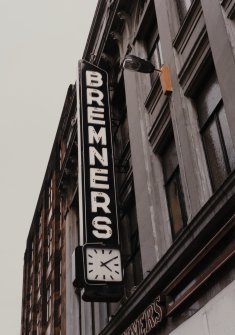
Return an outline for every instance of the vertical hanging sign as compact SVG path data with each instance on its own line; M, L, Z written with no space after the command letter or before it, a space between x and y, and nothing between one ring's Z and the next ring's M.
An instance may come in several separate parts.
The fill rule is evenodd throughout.
M121 260L119 248L118 217L117 210L113 154L108 87L108 76L105 71L83 60L79 61L79 77L77 85L78 94L78 137L79 159L79 196L80 228L80 245L83 245L84 278L87 285L98 285L121 282L122 281Z
M108 90L108 82L107 73L101 69L85 61L79 61L80 85L80 119L81 155L81 172L80 170L82 185L83 193L83 204L82 208L83 212L84 240L85 243L98 243L102 242L113 247L119 244L117 216L115 185L112 144Z

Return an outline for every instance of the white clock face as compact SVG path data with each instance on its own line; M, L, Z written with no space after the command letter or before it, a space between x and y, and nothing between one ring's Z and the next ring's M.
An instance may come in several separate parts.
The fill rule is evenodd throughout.
M121 261L120 252L118 249L104 248L86 247L86 274L87 280L91 281L104 282L122 282L122 274Z

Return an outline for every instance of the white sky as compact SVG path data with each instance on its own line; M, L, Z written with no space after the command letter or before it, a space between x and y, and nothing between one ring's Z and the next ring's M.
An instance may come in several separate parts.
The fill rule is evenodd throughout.
M82 56L96 6L98 0L0 0L0 149L1 156L0 175L0 206L1 210L0 223L0 264L1 268L0 277L0 333L6 335L13 335L20 334L21 303L22 295L23 261L26 240L41 186L69 84L75 82L77 62Z

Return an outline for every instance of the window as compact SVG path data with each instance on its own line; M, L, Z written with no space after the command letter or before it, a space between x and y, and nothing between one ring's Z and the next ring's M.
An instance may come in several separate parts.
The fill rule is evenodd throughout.
M39 335L40 333L40 313L38 310L37 315L37 319L36 323L37 321L36 326L36 334Z
M42 211L40 214L39 223L39 228L38 232L39 230L38 235L39 239L41 239L42 235L42 228L43 220L41 219L43 219L42 215Z
M235 154L230 132L228 122L226 116L219 86L215 71L213 68L209 78L195 98L195 102L197 111L200 130L204 147L210 177L213 191L217 190L235 166Z
M40 267L42 267L40 255L39 254L38 261L38 274L37 272L38 278L38 289L40 289L41 283L42 268Z
M65 147L63 139L60 144L60 168L62 168L63 163L65 155L66 150Z
M32 313L33 307L32 309L33 305L33 289L32 280L30 281L30 285L29 300L29 324L32 320Z
M176 2L178 10L180 21L184 21L183 20L187 13L190 7L193 0L176 0Z
M165 188L168 206L170 219L173 238L175 238L185 225L187 221L187 217L185 204L183 190L182 188L180 174L176 149L173 134L164 149L161 154L162 163L164 175L165 184Z
M48 253L48 262L50 261L52 254L52 242L53 234L52 227L51 224L48 228L48 251L47 249Z
M52 213L53 197L53 178L51 177L49 186L48 191L48 222L50 221Z
M43 223L42 216L42 212L40 215L39 221L38 225L39 223L38 230L38 252L39 254L42 246L42 227Z
M48 287L47 287L46 306L46 321L48 322L51 316L51 297L52 299L51 294L51 285L50 283Z
M154 13L146 35L145 38L146 47L147 55L148 60L156 67L154 68L160 69L163 64L163 58L162 53L161 44L158 32L157 22L156 18L155 13ZM155 72L151 74L151 82L153 83L157 75L157 74L156 70Z

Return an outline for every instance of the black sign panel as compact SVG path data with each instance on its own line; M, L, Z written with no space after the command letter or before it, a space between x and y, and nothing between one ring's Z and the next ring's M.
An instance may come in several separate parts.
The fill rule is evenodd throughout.
M110 112L108 90L108 76L106 72L90 63L83 60L79 62L79 90L80 108L78 120L79 122L79 159L79 180L81 192L79 196L80 200L80 219L83 223L83 244L98 243L102 243L110 247L119 245L118 224L115 187L114 166L111 131Z

